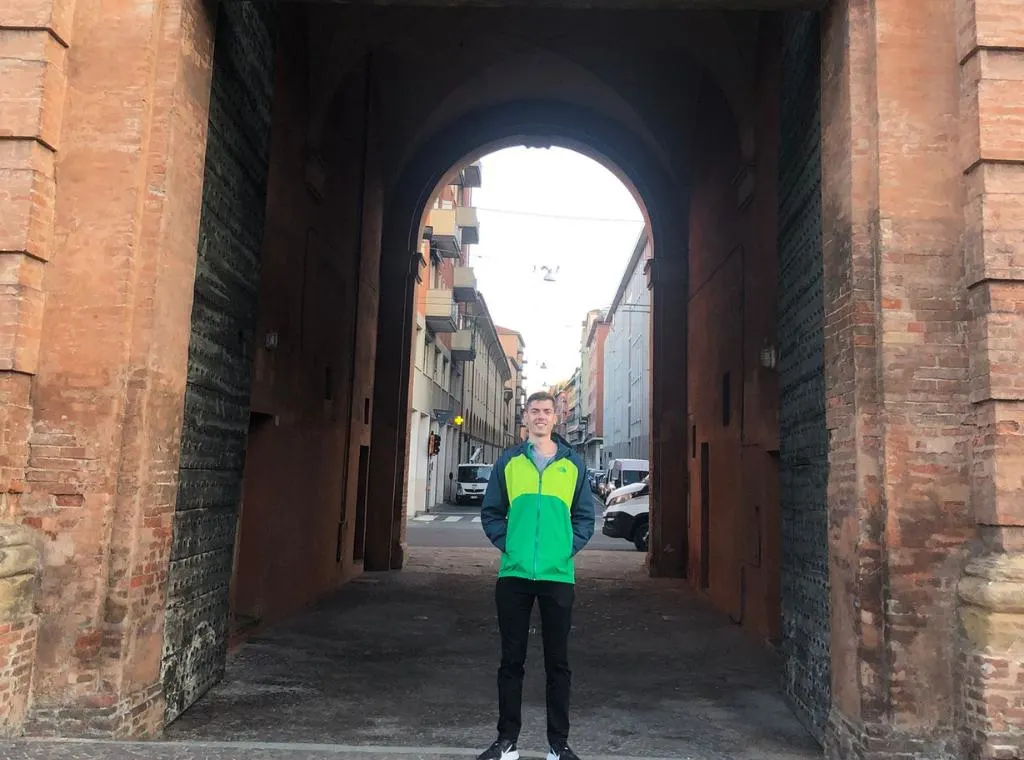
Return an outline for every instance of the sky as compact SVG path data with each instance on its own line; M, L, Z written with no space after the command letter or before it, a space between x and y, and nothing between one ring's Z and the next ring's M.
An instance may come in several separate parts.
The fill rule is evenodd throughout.
M532 149L518 147L501 150L482 158L482 186L473 191L473 204L478 210L481 242L471 248L469 265L473 267L479 289L496 324L521 332L526 346L526 391L531 392L569 377L578 365L582 324L589 309L609 307L643 226L642 214L628 189L609 171L589 157L562 148ZM545 281L544 266L553 270L554 282Z

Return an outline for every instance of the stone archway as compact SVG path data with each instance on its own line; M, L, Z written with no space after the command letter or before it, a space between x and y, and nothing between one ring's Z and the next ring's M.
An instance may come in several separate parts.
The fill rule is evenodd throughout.
M372 439L376 455L371 454L370 469L371 504L391 506L368 514L366 558L367 569L401 568L403 557L400 532L403 518L410 357L412 285L417 267L415 250L424 209L438 182L460 162L498 146L525 142L558 144L594 157L625 181L638 198L655 240L653 316L653 374L686 377L686 350L672 352L660 336L668 319L673 325L685 324L686 315L678 300L656 297L660 289L674 287L685 293L687 236L684 213L673 213L673 208L686 208L685 188L681 188L635 136L616 122L586 108L557 102L526 101L482 109L443 129L409 161L385 214L381 267L381 292ZM682 576L685 572L686 519L682 509L664 510L658 504L683 504L687 486L685 470L658 467L658 462L671 451L677 458L686 459L686 393L666 394L657 382L652 393L652 457L654 470L651 568L657 575Z

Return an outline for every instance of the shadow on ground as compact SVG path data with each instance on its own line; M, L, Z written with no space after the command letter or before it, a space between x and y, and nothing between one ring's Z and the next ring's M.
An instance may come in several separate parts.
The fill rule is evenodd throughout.
M498 636L492 598L495 563L494 551L471 549L417 549L403 572L364 576L307 615L259 635L230 655L226 678L166 731L164 754L45 754L38 757L226 758L221 742L250 742L241 757L300 757L299 747L274 755L286 743L318 744L329 758L353 753L350 745L365 745L360 757L446 756L484 747L494 738ZM821 757L821 752L789 711L780 693L778 664L769 653L678 582L645 578L642 555L618 552L589 552L581 555L571 654L574 684L572 745L585 760L596 756L667 757L701 760L788 760ZM527 666L522 750L544 752L544 692L540 635L536 629ZM388 753L385 747L404 747L409 754ZM176 754L192 746L198 754Z

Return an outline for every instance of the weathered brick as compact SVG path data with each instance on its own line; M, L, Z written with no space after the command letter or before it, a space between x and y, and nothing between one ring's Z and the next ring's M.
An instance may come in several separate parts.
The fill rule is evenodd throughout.
M223 620L232 568L232 548L240 499L252 380L252 360L270 148L270 96L273 90L273 46L275 19L272 6L249 4L221 5L216 38L198 258L181 448L181 470L168 581L168 630L174 632L188 619L181 638L171 637L164 649L162 671L168 720L172 720L218 678L224 666L220 656L226 645L227 630ZM183 652L200 644L200 654L185 661ZM130 581L136 587L146 586L146 577L137 576ZM206 614L196 616L198 600L210 600L199 607ZM208 640L197 638L199 630L212 633Z
M58 147L66 83L65 70L65 48L49 32L39 29L0 28L0 126L0 136L39 140L51 149Z

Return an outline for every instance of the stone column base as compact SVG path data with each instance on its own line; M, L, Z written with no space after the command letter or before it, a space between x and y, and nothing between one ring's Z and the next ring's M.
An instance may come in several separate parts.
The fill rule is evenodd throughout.
M20 525L0 524L0 736L7 737L16 736L22 733L31 697L38 623L34 608L40 564L40 557L34 532Z
M825 737L825 757L829 760L952 760L959 757L956 753L952 733L941 736L923 736L919 733L906 731L881 723L862 724L849 720L833 709L830 714Z
M966 757L972 760L1010 760L1024 757L1024 553L986 555L972 560L967 566L958 587L961 629L959 633L961 680L960 730Z

